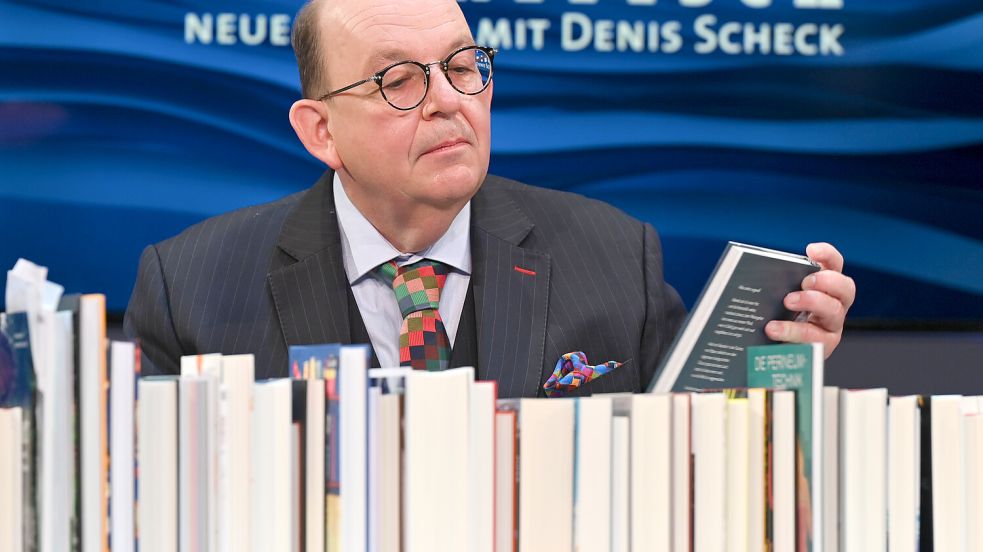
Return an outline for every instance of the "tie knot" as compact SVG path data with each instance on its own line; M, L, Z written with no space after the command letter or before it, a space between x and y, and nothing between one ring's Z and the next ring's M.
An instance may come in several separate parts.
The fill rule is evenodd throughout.
M440 294L450 267L440 262L425 259L418 262L400 267L393 261L381 264L375 271L380 278L391 285L394 291L402 316L406 317L410 313L427 309L435 310L439 307Z

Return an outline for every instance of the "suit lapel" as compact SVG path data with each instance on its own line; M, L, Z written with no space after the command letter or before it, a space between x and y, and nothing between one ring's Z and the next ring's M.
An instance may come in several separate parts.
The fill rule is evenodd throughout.
M549 254L522 245L535 225L499 188L495 177L489 177L472 200L472 276L478 344L478 361L483 378L497 380L500 397L537 396L545 379L543 358L544 354L551 264ZM352 324L365 325L357 311L350 315L348 305L350 289L344 269L337 218L332 193L333 171L328 171L303 197L285 221L277 243L280 255L276 256L268 280L286 345L318 343L352 343Z
M267 277L286 345L322 343L352 343L351 323L363 324L361 318L351 320L349 314L349 286L343 263L339 229L334 205L332 188L333 172L328 170L302 198L284 222L277 244L281 254Z
M543 379L543 361L545 342L550 273L550 256L546 253L520 246L535 226L510 199L492 186L494 177L489 177L472 201L472 281L474 286L479 360L483 378L498 380L499 397L537 396Z

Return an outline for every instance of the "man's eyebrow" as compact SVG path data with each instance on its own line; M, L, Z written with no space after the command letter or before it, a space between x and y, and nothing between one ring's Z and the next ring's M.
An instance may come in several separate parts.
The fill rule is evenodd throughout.
M376 51L369 58L367 62L369 70L377 71L393 63L410 60L425 63L437 60L415 60L403 50L394 48ZM455 41L451 47L447 50L446 55L462 47L473 45L475 41L469 36L462 36L459 40Z
M388 49L373 53L367 61L368 67L373 70L377 70L388 64L410 59L404 51L396 49Z

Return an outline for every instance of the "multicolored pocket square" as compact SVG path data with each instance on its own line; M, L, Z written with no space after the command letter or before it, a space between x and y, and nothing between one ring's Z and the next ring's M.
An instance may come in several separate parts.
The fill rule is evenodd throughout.
M576 390L582 385L614 370L623 364L619 362L611 361L594 366L588 365L586 356L583 352L577 351L562 355L558 361L553 372L543 387L547 397L563 397L568 392Z

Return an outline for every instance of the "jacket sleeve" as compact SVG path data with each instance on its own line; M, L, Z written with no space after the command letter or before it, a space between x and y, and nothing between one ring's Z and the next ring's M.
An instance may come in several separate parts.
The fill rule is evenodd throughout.
M644 260L646 299L646 313L640 348L640 365L641 390L645 391L654 377L663 357L667 353L683 323L686 313L685 308L677 291L665 281L664 276L661 243L655 230L650 224L644 223Z
M179 374L180 359L182 351L174 326L170 308L168 288L163 274L161 261L157 247L152 245L145 248L141 257L136 282L124 318L124 331L128 338L138 340L144 355L144 364L141 368L142 375L156 375Z

